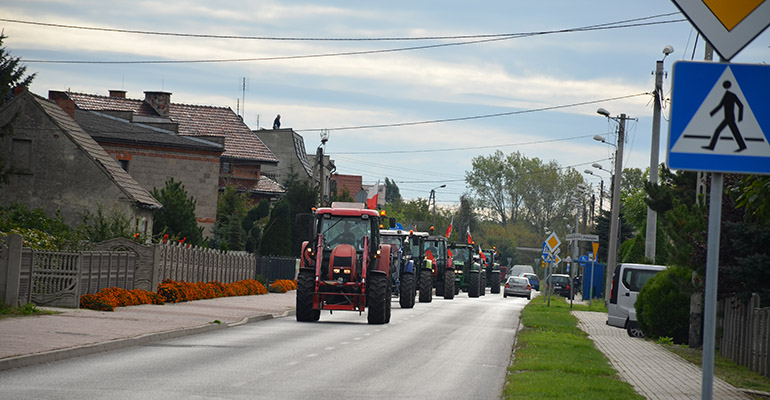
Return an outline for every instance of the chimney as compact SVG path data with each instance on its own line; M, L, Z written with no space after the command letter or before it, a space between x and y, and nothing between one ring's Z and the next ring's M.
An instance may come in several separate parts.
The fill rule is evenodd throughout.
M75 104L73 100L69 98L66 92L50 90L49 91L48 99L54 102L74 120L75 108Z
M116 98L120 98L125 99L126 97L126 91L124 90L109 90L109 97Z
M149 105L162 117L169 117L170 113L170 99L171 93L167 92L153 91L145 91L145 102Z

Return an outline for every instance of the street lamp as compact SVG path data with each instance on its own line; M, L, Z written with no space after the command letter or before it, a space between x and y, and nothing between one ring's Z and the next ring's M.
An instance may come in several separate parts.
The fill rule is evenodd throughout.
M431 189L430 193L429 202L429 207L432 200L433 208L433 226L435 229L436 221L436 207L435 190L441 188L445 188L447 184L443 184L441 185L436 187L432 189Z
M651 145L650 168L650 183L654 185L658 183L658 167L659 161L660 139L661 102L662 94L663 64L666 57L675 51L672 46L668 45L663 48L663 58L656 62L655 79L654 98L653 119ZM645 247L645 257L653 262L655 261L656 245L657 217L657 213L648 206L647 211Z
M584 173L594 176L600 179L600 205L599 209L603 211L603 182L604 182L603 178L599 175L593 173L590 169L586 169L585 171L584 169ZM597 165L599 164L594 164Z
M325 199L324 184L325 179L324 166L324 153L325 145L329 139L330 134L328 130L326 128L320 132L321 143L317 149L318 166L319 192L319 205L323 205Z
M609 292L611 288L612 278L611 270L615 268L618 246L619 212L620 206L619 202L622 167L622 160L625 129L625 122L628 118L626 114L622 114L618 117L611 117L609 112L606 109L598 108L597 113L609 119L615 120L619 122L618 137L615 159L615 172L613 175L613 184L611 212L610 227L610 232L608 240L608 253L607 274L605 284L605 305L608 305L609 299Z

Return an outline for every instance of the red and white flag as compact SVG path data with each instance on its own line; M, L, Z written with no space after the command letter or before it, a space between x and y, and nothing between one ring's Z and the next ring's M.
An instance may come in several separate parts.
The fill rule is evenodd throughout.
M378 198L379 182L379 178L377 183L373 186L368 189L367 194L367 200L366 204L368 209L377 209Z
M467 244L473 244L473 242L469 227L468 225L467 230Z
M452 219L446 231L446 233L445 237L448 239L450 236L452 232L453 226L453 217L452 215Z

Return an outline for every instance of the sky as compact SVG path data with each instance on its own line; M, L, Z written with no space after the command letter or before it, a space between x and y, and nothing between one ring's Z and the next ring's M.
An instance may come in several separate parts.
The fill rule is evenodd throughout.
M283 128L292 128L303 136L309 154L320 145L320 130L327 129L330 137L324 150L335 160L338 174L362 175L365 185L389 178L397 183L404 199L427 198L434 187L439 205L455 205L467 190L464 180L474 157L515 152L578 170L592 186L599 188L599 178L582 173L597 162L610 171L615 147L591 139L599 134L616 143L618 122L595 113L600 106L616 117L627 114L623 167L646 169L650 163L653 104L654 70L666 44L675 49L665 60L664 94L670 96L672 62L704 58L704 41L689 23L670 0L625 1L609 0L583 1L566 0L514 1L399 1L377 2L345 1L180 1L26 0L0 3L0 27L8 37L3 45L37 75L30 90L45 97L50 89L105 95L112 89L126 90L129 98L144 99L143 91L171 91L173 103L229 107L241 114L250 129L271 128L274 117L280 113ZM764 63L770 59L770 33L764 32L731 60L738 63ZM665 162L669 106L664 104L659 159ZM106 29L102 30L63 28L39 23ZM173 33L183 35L154 35L124 31ZM596 170L607 186L610 174ZM63 60L101 63L56 63ZM164 63L131 63L127 61L151 61Z

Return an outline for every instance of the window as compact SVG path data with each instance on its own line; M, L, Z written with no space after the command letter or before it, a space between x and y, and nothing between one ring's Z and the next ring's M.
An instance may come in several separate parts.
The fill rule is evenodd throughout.
M658 271L652 270L645 270L633 269L629 268L624 271L623 279L622 280L624 285L630 290L636 292L640 291L643 285L652 277L657 274Z
M231 164L228 162L223 162L222 165L222 169L223 173L230 173L231 171Z
M124 171L128 172L129 162L129 160L118 160L118 162L121 167Z

